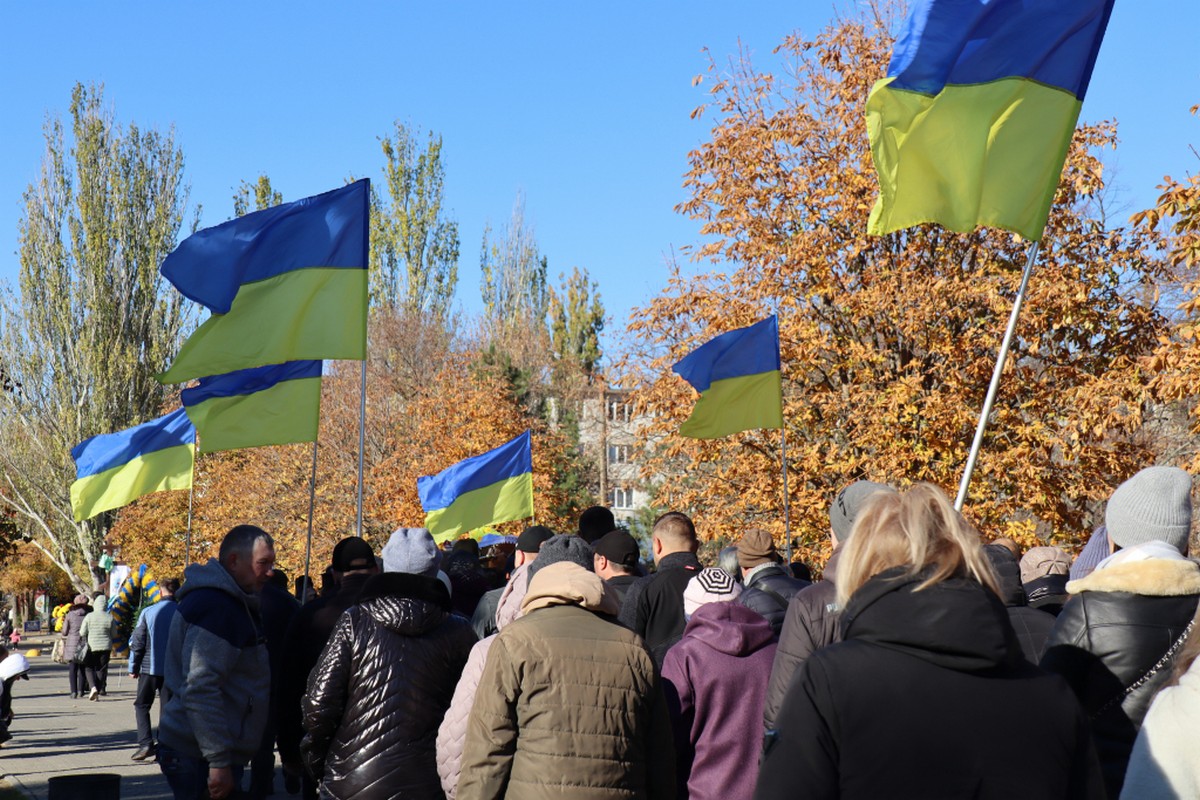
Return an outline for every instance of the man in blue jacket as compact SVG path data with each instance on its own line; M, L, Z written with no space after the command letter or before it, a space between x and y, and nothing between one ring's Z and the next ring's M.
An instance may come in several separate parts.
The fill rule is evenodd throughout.
M168 579L160 582L160 600L144 610L130 639L129 676L137 680L134 706L138 740L138 747L131 760L144 761L154 756L156 751L149 712L158 693L164 706L170 696L164 685L166 653L172 620L176 611L174 596L179 587L178 580Z
M162 712L157 760L177 800L206 798L224 800L238 791L244 767L257 751L267 723L270 671L258 595L273 573L275 554L272 537L256 526L239 525L223 538L218 559L186 567L184 583L178 594L178 608L172 624L166 656L165 686L171 695Z

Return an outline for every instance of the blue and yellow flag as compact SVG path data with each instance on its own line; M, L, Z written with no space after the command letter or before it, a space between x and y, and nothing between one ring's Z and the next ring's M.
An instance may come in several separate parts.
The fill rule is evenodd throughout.
M199 435L198 450L203 453L251 447L315 441L318 433L321 391L322 360L308 360L242 370L222 375L202 378L197 386L182 390L181 400Z
M772 316L751 326L724 333L704 344L675 364L672 369L700 393L692 414L680 427L679 434L693 438L712 439L751 429L782 427L782 402L781 365L777 316Z
M874 84L867 102L867 124L881 192L869 219L869 232L878 235L932 221L954 231L969 232L981 225L1011 230L1032 241L1041 238L1114 0L916 0L895 46L886 78Z
M533 517L533 496L531 434L527 431L511 441L485 453L465 459L433 476L423 476L418 479L418 495L426 514L425 526L439 543L464 532L474 530L496 523Z
M192 487L195 430L184 409L180 408L164 416L123 431L89 438L72 449L71 454L77 466L77 478L70 490L75 521L88 519L102 512L121 507L144 495L163 490L186 489Z
M163 261L160 271L181 293L208 308L213 313L183 345L174 363L158 379L164 383L175 383L262 366L312 359L364 359L366 348L369 182L364 179L334 191L249 214L190 236Z

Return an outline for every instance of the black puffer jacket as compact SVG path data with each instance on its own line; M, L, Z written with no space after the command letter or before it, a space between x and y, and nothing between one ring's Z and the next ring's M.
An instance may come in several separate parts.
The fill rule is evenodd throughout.
M310 772L320 777L325 790L335 798L443 798L435 761L435 737L476 637L466 619L450 613L450 597L438 579L400 573L384 573L369 580L357 605L343 614L309 679L303 706L306 736L300 747Z
M1083 713L1066 684L1022 659L1002 605L992 593L970 579L950 579L916 592L921 578L905 577L902 570L889 570L869 580L851 597L842 616L844 641L818 650L805 661L791 684L763 759L754 797L758 800L916 798L973 798L980 800L1102 798L1100 774Z
M1045 649L1047 639L1055 623L1055 615L1029 607L1020 578L1020 568L1018 560L1011 551L1001 545L988 545L983 548L999 581L1000 598L1003 602L1025 658L1032 663L1038 663Z
M1085 578L1067 583L1072 596L1058 617L1040 666L1066 678L1092 722L1092 731L1110 797L1117 798L1136 737L1153 697L1171 672L1168 664L1139 688L1124 696L1124 691L1148 673L1184 631L1200 603L1200 565L1184 559L1153 559L1114 564L1093 572Z
M763 616L770 625L773 633L778 636L783 625L789 602L797 593L811 584L811 582L791 577L778 565L770 564L755 572L746 579L744 590L738 598L739 603Z

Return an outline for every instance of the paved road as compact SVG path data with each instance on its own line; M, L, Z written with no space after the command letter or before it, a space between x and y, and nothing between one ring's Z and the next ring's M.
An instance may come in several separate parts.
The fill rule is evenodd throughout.
M172 797L167 785L154 761L140 763L129 759L137 747L132 703L136 684L123 671L125 664L115 661L110 665L108 695L95 701L71 700L69 689L67 667L50 661L48 645L41 648L42 656L31 658L30 680L14 683L12 739L0 748L0 768L5 780L36 800L47 799L49 778L59 775L113 773L121 775L121 795L123 799L147 800ZM39 638L22 642L21 650L38 645ZM152 720L157 723L157 702L152 711Z

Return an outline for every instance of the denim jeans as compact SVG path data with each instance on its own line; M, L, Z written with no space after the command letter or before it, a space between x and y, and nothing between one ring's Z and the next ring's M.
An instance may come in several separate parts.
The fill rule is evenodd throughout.
M176 800L206 800L209 765L206 760L181 754L160 743L157 750L156 760ZM232 798L241 796L240 788L244 767L240 765L231 767L235 786Z

